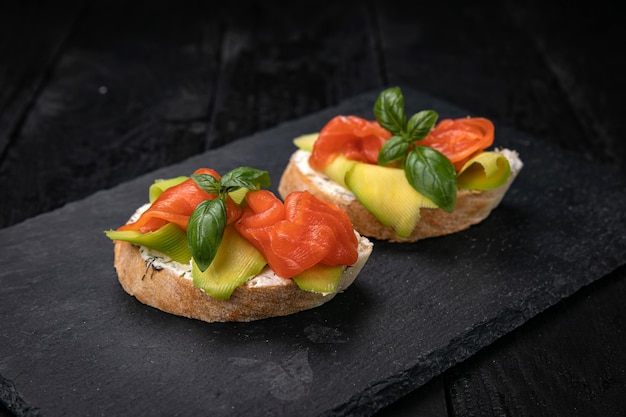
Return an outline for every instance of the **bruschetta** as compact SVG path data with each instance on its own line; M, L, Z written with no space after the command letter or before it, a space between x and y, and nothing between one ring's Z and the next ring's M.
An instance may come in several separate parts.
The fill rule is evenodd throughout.
M423 110L407 118L404 108L404 99L399 88L393 87L382 92L374 105L375 121L352 115L338 115L327 122L320 131L295 138L296 151L292 154L280 180L278 191L281 197L295 191L305 190L344 209L359 233L370 238L395 242L410 242L459 232L483 221L498 206L524 165L517 151L504 148L493 148L495 133L494 125L490 120L480 117L467 117L438 120L438 114L433 110Z
M269 176L267 172L248 167L239 167L221 176L214 170L206 168L196 170L192 175L156 181L149 189L149 201L137 210L123 226L104 232L114 243L114 266L123 289L143 303L169 313L208 322L244 322L292 314L322 305L350 286L366 263L373 249L373 243L355 231L344 210L305 191L292 192L283 201L263 187L269 187Z

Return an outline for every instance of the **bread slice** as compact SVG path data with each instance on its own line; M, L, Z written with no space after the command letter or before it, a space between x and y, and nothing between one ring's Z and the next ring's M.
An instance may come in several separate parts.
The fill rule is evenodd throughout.
M373 249L373 245L366 237L358 236L358 259L354 265L346 267L340 280L337 293L322 294L301 290L292 279L286 279L276 276L269 267L234 290L229 300L214 299L193 285L190 266L173 262L148 249L125 242L116 241L114 248L114 265L120 282L125 291L143 303L169 313L208 322L244 322L291 314L316 307L328 302L339 292L343 291L351 285L365 264Z
M506 183L494 189L484 191L472 190L458 190L454 212L449 213L441 209L421 208L420 219L417 225L411 234L405 238L397 236L392 228L383 224L358 201L354 194L323 174L312 169L307 162L311 152L298 150L292 154L289 162L282 175L278 189L279 194L283 197L291 192L299 190L307 190L318 197L331 202L344 209L348 214L355 229L361 234L371 238L396 242L413 242L422 239L450 234L466 229L484 220L499 204L523 166L522 162L517 152L509 149L499 149L495 151L506 157L511 167L511 174Z

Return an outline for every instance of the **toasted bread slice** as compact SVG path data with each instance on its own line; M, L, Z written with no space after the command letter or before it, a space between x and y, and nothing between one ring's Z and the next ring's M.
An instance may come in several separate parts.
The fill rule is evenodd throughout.
M125 291L143 303L169 313L208 322L245 322L279 316L284 316L319 306L331 300L338 292L342 292L352 284L371 254L373 245L367 238L358 235L358 259L356 263L345 268L336 293L323 294L301 290L293 280L277 277L268 266L259 275L252 277L244 284L236 288L228 300L218 300L208 295L194 285L190 276L190 267L172 262L159 262L158 254L154 254L142 247L119 241L115 241L114 254L114 265L120 282Z

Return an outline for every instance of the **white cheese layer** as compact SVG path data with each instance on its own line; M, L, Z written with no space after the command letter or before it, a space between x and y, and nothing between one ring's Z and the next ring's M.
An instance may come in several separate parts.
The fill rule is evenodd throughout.
M356 196L349 190L345 188L324 174L311 168L308 161L311 154L310 152L302 150L297 150L292 157L298 169L319 188L324 190L327 193L343 200L356 200Z
M499 153L505 157L508 161L510 166L511 171L511 175L517 175L521 170L523 166L523 162L521 160L517 151L504 148L499 148L494 151Z
M158 251L143 246L139 246L139 250L142 257L147 264L158 270L163 269L167 269L177 275L186 279L192 280L191 268L191 264L183 264L172 259ZM147 203L138 208L129 220L129 223L134 222L151 206Z
M172 260L167 256L154 250L140 245L140 253L146 264L151 266L158 270L162 269L166 269L181 277L193 281L191 263L183 264ZM276 275L269 267L265 267L258 275L254 276L248 281L248 285L254 287L273 286L286 285L289 283L287 279L282 278Z

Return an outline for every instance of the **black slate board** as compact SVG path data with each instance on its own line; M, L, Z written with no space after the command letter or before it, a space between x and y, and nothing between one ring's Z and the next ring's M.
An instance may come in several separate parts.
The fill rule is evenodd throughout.
M101 231L121 225L133 210L147 200L147 187L154 179L188 174L200 165L223 171L245 164L269 170L275 187L292 150L292 137L317 130L335 114L357 114L370 118L377 93L368 93L311 116L241 140L158 171L0 231L0 314L0 400L19 415L35 410L46 416L77 415L231 415L370 415L497 339L563 298L626 263L626 186L623 180L606 169L503 126L497 126L497 144L518 150L526 166L497 210L483 223L455 235L402 245L375 241L375 251L355 284L323 307L290 316L249 323L206 323L173 316L140 304L119 287L113 267L112 244ZM404 89L408 110L435 108L442 117L459 117L469 113L429 96Z

